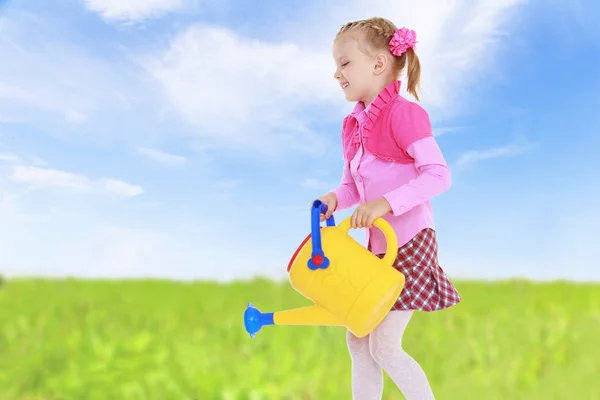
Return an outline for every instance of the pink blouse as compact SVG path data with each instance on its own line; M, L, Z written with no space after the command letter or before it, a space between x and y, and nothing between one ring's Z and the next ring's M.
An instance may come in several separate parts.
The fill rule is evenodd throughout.
M414 163L408 164L380 160L367 151L361 143L358 151L350 163L345 165L340 185L333 191L338 198L337 210L347 209L384 196L393 210L382 218L390 223L397 235L399 247L404 245L420 231L428 227L435 229L433 212L430 199L451 187L451 174L438 145L434 138L430 136L415 141L406 150L414 159ZM385 237L377 227L365 230L366 242L370 244L373 252L377 254L385 253L387 247ZM367 117L364 110L356 112L360 133Z

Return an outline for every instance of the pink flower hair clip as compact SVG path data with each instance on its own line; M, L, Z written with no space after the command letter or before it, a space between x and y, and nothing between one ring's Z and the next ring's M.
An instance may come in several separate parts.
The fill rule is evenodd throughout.
M397 30L394 35L390 41L390 49L393 55L398 56L402 54L410 48L415 49L416 42L416 34L414 30L410 30L404 27Z

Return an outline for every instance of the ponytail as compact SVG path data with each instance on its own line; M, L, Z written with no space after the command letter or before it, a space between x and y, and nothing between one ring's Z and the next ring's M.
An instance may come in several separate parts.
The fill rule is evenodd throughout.
M417 101L420 101L420 99L417 92L420 91L420 85L421 67L419 59L416 53L413 48L409 48L406 52L408 64L407 69L407 77L408 79L407 92L414 96Z

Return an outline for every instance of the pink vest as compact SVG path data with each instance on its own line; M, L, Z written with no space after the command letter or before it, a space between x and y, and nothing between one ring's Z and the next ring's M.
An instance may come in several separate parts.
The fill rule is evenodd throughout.
M415 141L425 137L432 136L432 128L428 114L421 106L402 97L399 93L401 81L393 81L374 99L366 113L368 118L363 127L362 138L363 144L368 151L381 160L397 162L407 164L415 161L407 152L408 147ZM342 128L342 143L345 162L350 163L360 146L361 138L359 134L358 123L355 115L366 106L360 101L352 113L344 118Z

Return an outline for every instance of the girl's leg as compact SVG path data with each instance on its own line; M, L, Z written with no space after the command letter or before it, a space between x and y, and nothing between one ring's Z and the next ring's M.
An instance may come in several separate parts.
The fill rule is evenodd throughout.
M358 338L349 331L347 331L346 339L352 363L352 400L381 400L383 389L383 374L382 369L372 357L370 352L369 343L369 336Z
M391 311L386 317L375 329L370 335L370 351L372 356L377 362L386 372L405 396L407 400L427 400L434 399L434 395L423 370L417 362L402 349L402 338L406 327L412 315L413 311Z

